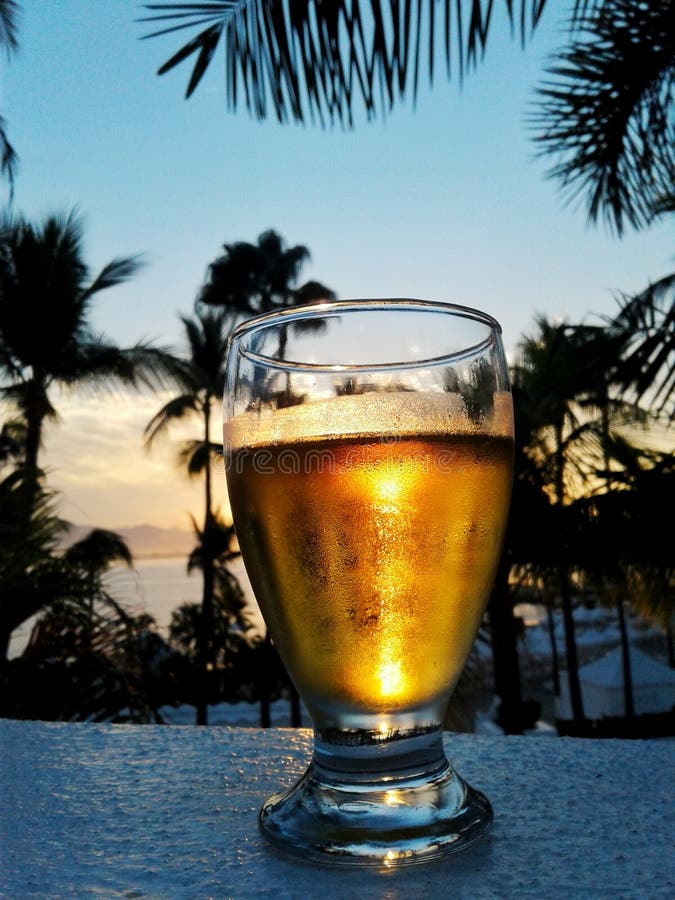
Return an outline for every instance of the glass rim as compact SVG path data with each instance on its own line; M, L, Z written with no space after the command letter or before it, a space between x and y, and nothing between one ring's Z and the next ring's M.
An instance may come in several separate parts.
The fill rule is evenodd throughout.
M236 326L228 338L228 356L235 344L239 353L254 363L284 371L344 372L348 371L361 372L419 368L423 366L439 365L471 356L488 347L495 335L499 338L503 332L499 321L490 314L476 308L449 302L408 298L360 298L343 300L317 302L258 314L243 321ZM405 310L421 312L432 312L471 320L485 325L489 330L483 339L458 350L419 360L363 363L311 363L286 360L253 351L244 345L243 340L247 335L276 326L280 327L307 319L326 318L346 312L374 311L379 309L398 311Z

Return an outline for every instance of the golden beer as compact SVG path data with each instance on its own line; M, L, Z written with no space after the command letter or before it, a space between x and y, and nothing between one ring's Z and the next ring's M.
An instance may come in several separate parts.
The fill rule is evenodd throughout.
M443 415L434 429L425 433L425 421L418 421L419 433L400 425L394 434L359 432L308 437L301 434L293 441L268 441L231 449L228 460L228 491L244 561L272 639L310 711L325 720L333 710L381 714L425 706L446 698L461 673L489 596L500 554L511 490L513 451L509 416L505 427L486 433L461 420L465 430L443 433Z
M490 802L455 773L444 751L443 725L446 706L477 632L498 565L509 506L513 463L513 407L499 323L488 314L462 306L421 300L379 299L326 302L258 316L239 325L229 339L224 404L224 452L231 509L246 568L270 634L312 718L314 745L310 764L294 786L270 797L259 811L262 834L283 848L310 860L381 867L405 865L452 853L477 841L493 821Z

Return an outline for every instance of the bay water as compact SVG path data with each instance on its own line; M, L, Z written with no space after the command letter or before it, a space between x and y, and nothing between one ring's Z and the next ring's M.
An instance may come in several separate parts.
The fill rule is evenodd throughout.
M187 557L176 557L136 559L133 570L123 566L111 568L105 577L107 591L131 613L145 613L152 616L161 635L167 638L172 612L184 603L201 603L202 585L201 571L196 570L189 575L187 571ZM236 576L249 603L252 619L262 632L262 620L241 558L232 561L230 568ZM10 658L20 655L26 645L35 620L32 618L14 631L10 643L9 654Z

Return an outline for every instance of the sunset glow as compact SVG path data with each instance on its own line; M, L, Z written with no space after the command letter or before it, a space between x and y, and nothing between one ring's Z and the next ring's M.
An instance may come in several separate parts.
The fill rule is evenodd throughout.
M172 428L170 436L160 441L148 453L143 446L143 428L169 396L130 394L105 398L54 391L61 421L47 427L45 438L44 464L49 474L49 482L56 492L59 512L65 519L74 523L114 529L130 525L149 524L162 528L192 529L190 513L200 519L203 514L203 484L201 479L190 480L178 463L177 456L180 442L198 435L199 423L187 421ZM212 481L216 502L228 509L224 474L215 467ZM218 414L214 428L214 440L220 421Z

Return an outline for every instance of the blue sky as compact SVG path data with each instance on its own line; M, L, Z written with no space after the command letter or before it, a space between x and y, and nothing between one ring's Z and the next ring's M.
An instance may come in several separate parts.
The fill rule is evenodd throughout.
M581 322L590 313L609 315L615 310L614 291L635 291L673 269L674 249L672 222L618 240L601 226L589 227L583 209L565 208L536 153L526 121L545 58L561 41L560 4L551 2L539 31L524 51L496 18L485 62L460 85L439 75L432 91L422 91L415 111L409 102L394 109L384 121L358 124L354 131L253 121L244 109L227 112L222 54L215 59L202 85L189 101L182 99L189 72L185 66L159 79L154 72L178 47L181 36L141 41L140 3L63 0L24 4L18 55L2 67L2 111L20 160L14 208L32 219L77 206L86 221L86 256L94 271L114 256L142 253L147 265L134 281L100 296L94 324L124 345L143 337L178 346L180 335L177 314L188 314L207 267L225 242L255 239L264 229L275 228L290 244L305 243L313 254L303 276L322 280L342 297L403 295L453 301L486 309L501 321L510 354L537 312ZM155 524L184 524L189 499L174 472L172 502L161 494L171 467L141 453L139 430L159 404L123 399L114 404L73 396L65 398L60 427L48 433L47 459L53 471L52 482L67 494L66 511L72 518L116 526L136 523L144 511ZM109 473L120 461L119 442L126 440L125 470L135 469L135 478L157 479L156 494L139 507L137 486L105 477L100 471L73 473L73 466L109 449ZM97 447L88 448L88 420L99 431ZM102 418L115 424L114 435L101 435Z

